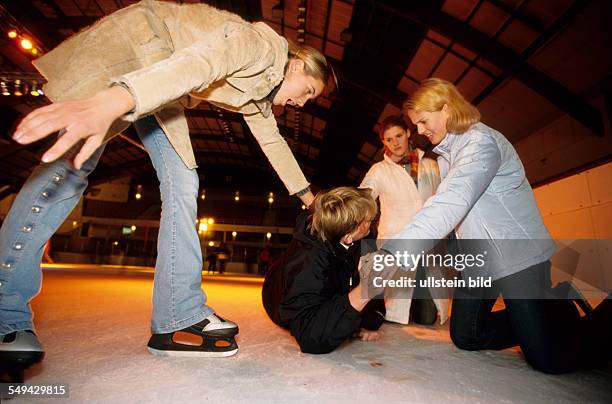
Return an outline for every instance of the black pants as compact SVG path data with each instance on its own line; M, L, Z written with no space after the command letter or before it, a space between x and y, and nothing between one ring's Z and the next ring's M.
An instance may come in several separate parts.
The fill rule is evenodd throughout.
M422 325L430 325L434 324L437 318L437 309L428 288L417 286L416 285L412 298L410 309L410 321ZM417 270L416 280L417 278L417 285L420 280L425 278L426 273L425 268L419 267Z
M544 298L550 295L550 262L546 261L494 282L491 288L456 288L454 294L450 327L451 339L458 348L469 350L491 349L498 350L519 345L527 362L534 368L545 373L558 374L572 371L584 366L592 366L610 359L610 338L612 338L612 300L609 295L590 315L580 318L576 308L571 300ZM506 308L500 311L492 312L492 308L499 293L503 295ZM543 298L523 298L527 296Z

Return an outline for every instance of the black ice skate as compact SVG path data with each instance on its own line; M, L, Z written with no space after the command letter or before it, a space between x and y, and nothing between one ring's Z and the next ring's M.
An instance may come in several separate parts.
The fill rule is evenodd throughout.
M15 383L23 383L24 379L23 371L42 360L44 353L42 346L34 332L27 330L25 331L19 331L0 336L0 375L8 375L8 382Z
M225 357L235 355L238 351L238 346L234 337L239 332L238 325L213 313L202 321L184 329L175 332L164 334L153 334L148 343L148 348L151 353L162 356L203 357ZM175 340L175 334L181 332L191 334L203 338L200 345L187 344L179 342Z
M586 298L576 286L572 282L564 281L557 284L552 290L555 295L560 299L565 299L572 300L585 314L589 314L593 311L593 307Z

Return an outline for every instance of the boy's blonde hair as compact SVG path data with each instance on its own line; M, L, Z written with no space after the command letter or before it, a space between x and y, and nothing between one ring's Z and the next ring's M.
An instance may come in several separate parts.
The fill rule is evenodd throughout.
M359 189L352 187L338 187L325 192L318 193L313 203L314 209L310 230L313 235L324 241L330 241L335 242L339 241L342 237L356 229L358 225L365 221L374 219L377 213L377 204L371 196L371 189Z
M446 128L448 132L460 134L464 133L474 124L480 121L480 114L477 108L468 102L461 94L453 84L445 80L437 78L429 78L422 81L417 89L403 105L405 110L413 110L419 112L434 112L442 110L445 103L448 107L449 116L446 124Z

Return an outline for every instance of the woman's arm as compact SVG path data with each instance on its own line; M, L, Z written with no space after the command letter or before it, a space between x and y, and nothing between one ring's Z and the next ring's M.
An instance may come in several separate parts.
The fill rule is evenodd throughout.
M110 126L116 119L134 108L134 101L129 91L120 86L114 86L99 92L92 97L82 100L55 103L34 110L23 119L18 126L13 136L14 140L22 144L28 144L45 137L52 133L62 130L62 134L54 144L42 157L42 162L51 162L60 157L78 142L85 140L74 160L74 165L78 169L102 143Z
M119 118L129 121L134 121L193 91L203 90L216 81L255 63L268 52L269 46L249 25L231 22L221 26L189 47L177 52L166 59L115 79L111 84L117 84L86 99L57 103L37 109L24 118L18 127L13 137L19 143L28 144L45 137L62 129L67 130L44 155L43 161L50 162L60 157L79 141L86 140L73 162L78 169L102 143L106 132L112 123Z
M496 142L493 137L482 134L473 137L458 153L447 175L441 182L435 195L430 198L423 207L412 219L394 238L383 245L382 249L393 252L405 250L406 245L401 240L437 240L443 238L461 222L485 191L497 173L501 164L501 156Z
M274 169L288 190L291 195L295 194L306 189L309 185L292 152L285 140L280 134L278 128L275 118L272 113L267 119L260 113L243 116L255 138ZM308 207L314 198L311 192L307 192L299 197Z
M309 190L305 193L299 196L299 197L307 208L310 207L314 200L314 194L308 189Z

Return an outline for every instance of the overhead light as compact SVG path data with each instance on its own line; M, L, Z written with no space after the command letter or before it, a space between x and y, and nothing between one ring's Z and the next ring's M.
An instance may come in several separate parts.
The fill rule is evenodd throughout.
M272 236L273 235L269 232L267 232L266 237L269 241L270 239Z
M268 195L268 203L271 204L274 202L274 193L272 192L271 191Z
M17 38L18 34L17 30L13 29L10 29L7 34L10 39L14 39Z
M18 96L22 96L23 94L22 90L21 89L21 81L22 80L18 79L14 81L14 86L13 95Z
M134 225L131 226L131 230L132 232L136 231L136 228L138 228Z
M202 190L201 194L200 196L201 200L205 200L206 196L206 194L205 190Z
M11 94L5 81L0 81L0 90L3 96L10 96Z
M143 186L141 184L137 184L139 185L136 185L136 194L135 192L134 196L136 200L140 200L142 197L142 192Z
M237 202L240 200L240 192L238 191L235 192L234 200Z
M208 225L205 220L202 220L199 225L198 228L198 233L200 233L200 234L208 231Z
M31 41L29 39L25 38L23 38L20 42L21 47L26 50L28 50L32 49L33 45Z
M38 49L34 47L31 50L32 55L37 55L38 53Z
M209 241L208 246L213 247L214 246L214 242L213 241Z
M38 90L38 85L36 81L34 81L30 90L30 93L31 95L36 97L41 95L39 91Z
M236 237L238 233L235 231L232 232L232 237L235 238L236 238Z

